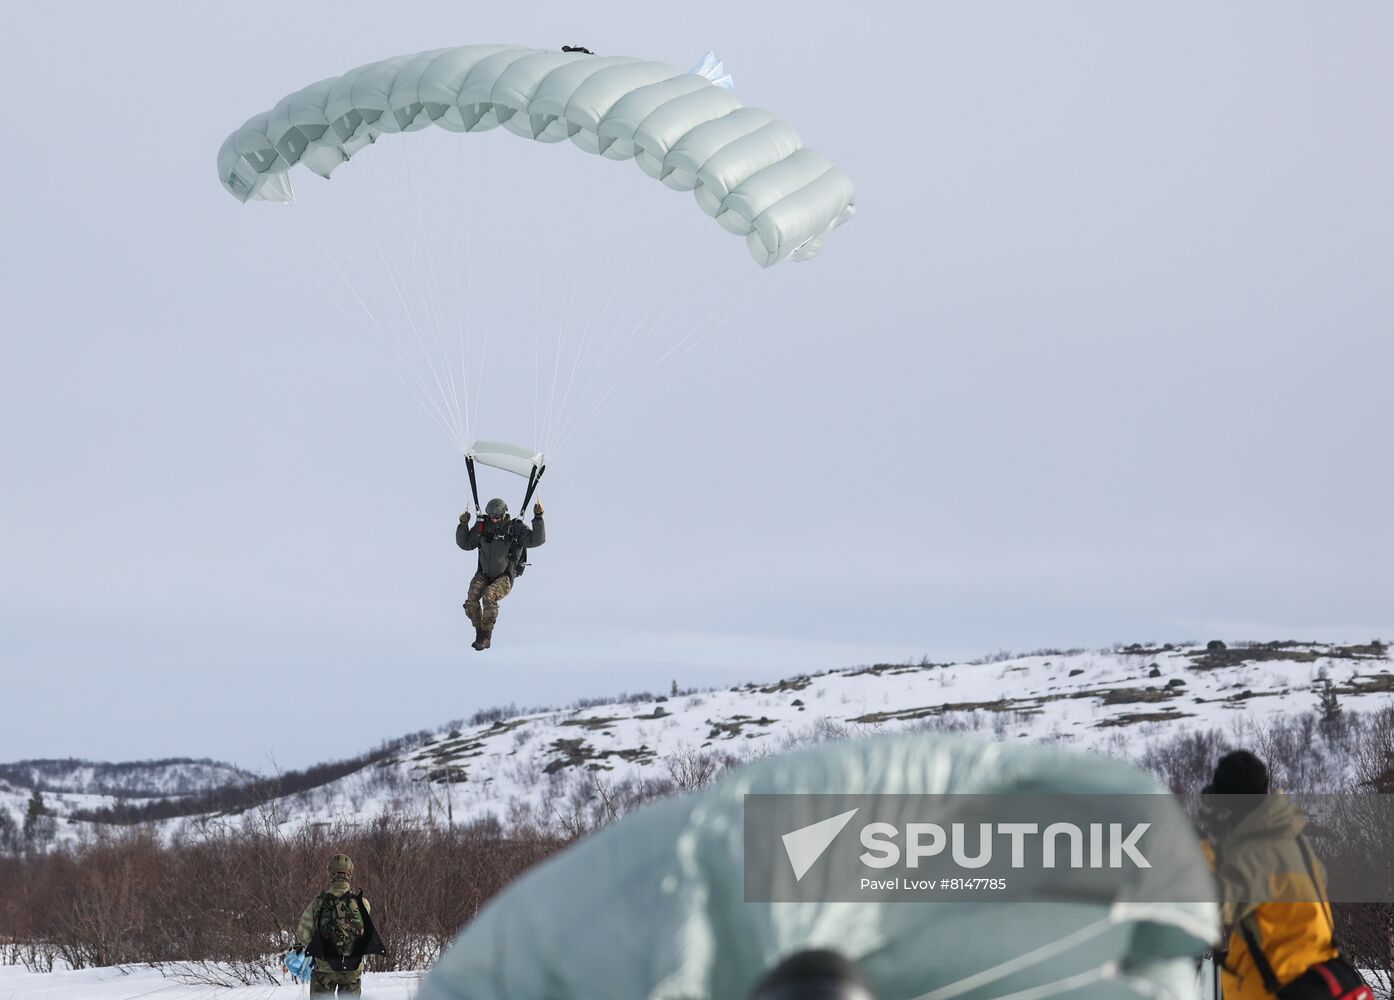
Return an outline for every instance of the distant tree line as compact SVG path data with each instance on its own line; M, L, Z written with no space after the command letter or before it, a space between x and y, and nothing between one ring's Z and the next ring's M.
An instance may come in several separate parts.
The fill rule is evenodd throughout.
M187 774L180 774L181 769L241 773L232 765L207 758L170 758L110 763L77 758L23 760L0 764L0 780L18 787L32 788L47 792L71 792L139 797L149 797L188 794L208 788L209 782ZM92 775L88 781L75 781L74 775L86 771Z
M186 980L222 984L278 981L280 955L293 944L293 933L304 907L326 887L325 867L332 853L347 852L356 862L355 886L365 890L389 954L370 960L374 971L427 967L480 907L514 878L564 845L564 839L531 831L502 832L496 825L424 828L386 814L362 826L305 825L289 832L276 825L273 812L262 810L239 823L204 829L197 836L166 844L149 828L130 828L79 846L0 861L0 962L19 963L37 971L135 963L161 963Z
M73 810L69 815L74 820L121 826L127 826L193 816L211 816L243 813L271 800L307 791L325 785L370 766L380 764L421 738L421 734L414 735L385 743L376 749L354 757L217 788L192 795L134 803L120 802L102 808Z

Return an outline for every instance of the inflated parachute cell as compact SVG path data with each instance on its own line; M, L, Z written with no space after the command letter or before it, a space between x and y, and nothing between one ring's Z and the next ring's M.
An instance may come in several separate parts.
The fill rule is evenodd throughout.
M726 230L745 237L752 256L762 266L814 257L834 229L853 216L855 189L846 174L822 154L804 147L794 129L768 112L741 106L730 90L697 73L682 73L663 62L497 45L474 45L386 59L309 86L282 99L273 109L252 118L224 141L217 158L223 187L240 200L293 200L288 170L297 163L324 177L383 133L416 131L433 124L456 132L478 132L500 127L540 143L569 140L583 150L615 160L634 159L645 173L676 190L692 191L699 205Z

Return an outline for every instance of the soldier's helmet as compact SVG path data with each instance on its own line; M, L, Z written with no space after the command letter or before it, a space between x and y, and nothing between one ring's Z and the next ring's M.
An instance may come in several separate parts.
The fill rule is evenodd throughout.
M498 497L489 501L485 509L486 514L490 519L499 520L508 516L508 508L506 502Z
M352 874L354 867L352 860L346 854L338 853L331 858L328 865L328 870L331 875L339 875L347 877Z

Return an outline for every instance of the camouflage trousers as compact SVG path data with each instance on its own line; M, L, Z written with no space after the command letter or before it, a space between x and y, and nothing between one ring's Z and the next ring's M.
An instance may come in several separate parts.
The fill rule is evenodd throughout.
M498 619L500 601L510 593L514 580L506 574L491 581L482 572L477 572L470 582L464 607L467 617L476 628L491 633Z
M316 967L312 974L309 993L313 996L334 996L337 988L337 996L361 996L361 969L342 972L319 968L320 963L316 961Z

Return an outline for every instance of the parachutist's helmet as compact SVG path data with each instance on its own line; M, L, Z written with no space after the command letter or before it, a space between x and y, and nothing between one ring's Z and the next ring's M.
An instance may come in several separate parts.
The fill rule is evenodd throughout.
M784 960L762 979L748 1000L876 1000L864 976L855 964L836 952L828 950L811 950L798 953Z
M485 508L485 512L490 521L495 522L505 519L508 515L508 510L506 502L498 497L489 501Z
M331 858L328 865L328 870L331 876L340 876L346 878L352 874L354 867L352 860L346 854L338 853Z

